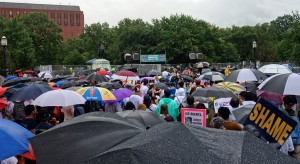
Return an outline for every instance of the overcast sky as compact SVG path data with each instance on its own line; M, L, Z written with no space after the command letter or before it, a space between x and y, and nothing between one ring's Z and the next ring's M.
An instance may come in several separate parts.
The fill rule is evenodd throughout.
M201 19L221 27L229 27L233 25L241 26L244 25L253 25L260 23L268 22L275 19L279 16L286 14L290 14L292 12L300 9L300 0L50 0L4 0L4 2L36 3L71 5L79 5L85 16L85 24L90 24L100 22L100 23L107 22L112 26L116 25L121 20L125 18L135 19L137 18L141 18L145 21L151 22L151 19L156 18L160 18L164 16L168 17L172 14L185 14L197 19Z

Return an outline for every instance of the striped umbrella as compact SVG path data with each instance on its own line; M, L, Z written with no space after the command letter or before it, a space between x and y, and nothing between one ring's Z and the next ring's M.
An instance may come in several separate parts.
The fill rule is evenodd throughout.
M207 72L202 75L201 74L199 78L200 80L204 79L212 81L224 81L225 77L222 73L218 72Z
M261 81L267 79L267 76L263 73L255 69L247 69L246 68L242 69L236 70L230 73L229 76L226 77L224 81L237 82L255 81Z
M278 93L282 95L300 95L300 89L299 91L300 85L300 75L299 75L295 73L289 73L285 74L277 74L270 77L261 83L258 87L258 89L262 91L266 91L276 93Z
M223 82L221 83L216 84L213 86L220 88L228 90L234 92L239 91L237 92L246 91L246 88L236 83L232 82Z
M116 98L108 89L100 87L96 87L92 86L93 87L84 87L77 90L76 92L83 96L86 100L93 101L101 101L112 100L116 100Z

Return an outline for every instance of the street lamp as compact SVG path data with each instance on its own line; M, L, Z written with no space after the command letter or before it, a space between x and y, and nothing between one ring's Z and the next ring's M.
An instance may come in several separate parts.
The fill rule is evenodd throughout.
M6 59L6 51L7 43L7 39L4 35L1 39L1 45L3 48L3 72L4 76L7 76Z
M253 49L253 54L254 66L255 70L257 68L256 65L256 48L257 46L256 41L253 41L252 47Z

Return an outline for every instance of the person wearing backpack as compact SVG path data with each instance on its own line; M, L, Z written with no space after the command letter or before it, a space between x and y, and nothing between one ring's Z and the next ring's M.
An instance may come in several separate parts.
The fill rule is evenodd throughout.
M298 124L293 131L292 130L291 136L293 143L294 147L294 151L290 153L289 151L289 155L290 154L295 158L299 160L300 160L300 129L299 120L297 116L296 117L294 108L297 103L297 100L295 96L293 95L287 95L283 98L284 106L284 113L285 113L298 123Z

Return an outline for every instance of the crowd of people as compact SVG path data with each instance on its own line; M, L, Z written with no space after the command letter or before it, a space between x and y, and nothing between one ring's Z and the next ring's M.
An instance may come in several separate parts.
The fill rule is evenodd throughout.
M38 135L61 123L85 113L97 111L110 112L121 112L127 110L141 110L147 112L152 112L163 118L168 122L181 122L181 108L205 109L207 114L207 127L225 130L247 131L266 142L255 127L251 126L244 126L236 122L233 111L242 107L246 106L251 108L255 105L258 98L254 93L244 91L237 93L237 96L231 98L230 103L231 108L225 107L221 107L218 109L214 109L213 102L205 103L198 102L192 93L199 88L204 88L212 86L215 82L198 79L194 71L188 69L185 73L189 75L193 80L192 81L182 78L181 73L176 70L170 73L166 70L162 72L161 78L156 77L152 80L144 80L134 84L125 82L121 83L123 87L133 91L132 95L117 102L108 103L104 102L87 102L86 104L64 107L40 107L27 104L22 110L16 111L14 107L10 105L1 111L0 118L12 120L18 123L33 133ZM284 153L300 160L300 134L299 126L297 126L287 141L283 145L269 144ZM284 112L299 123L295 107L297 100L295 96L283 96L284 103L281 107ZM34 162L19 156L1 161L1 164L12 163L18 161ZM167 84L168 88L156 88L156 83L163 83ZM96 85L94 82L90 85ZM172 79L170 77L177 77Z

